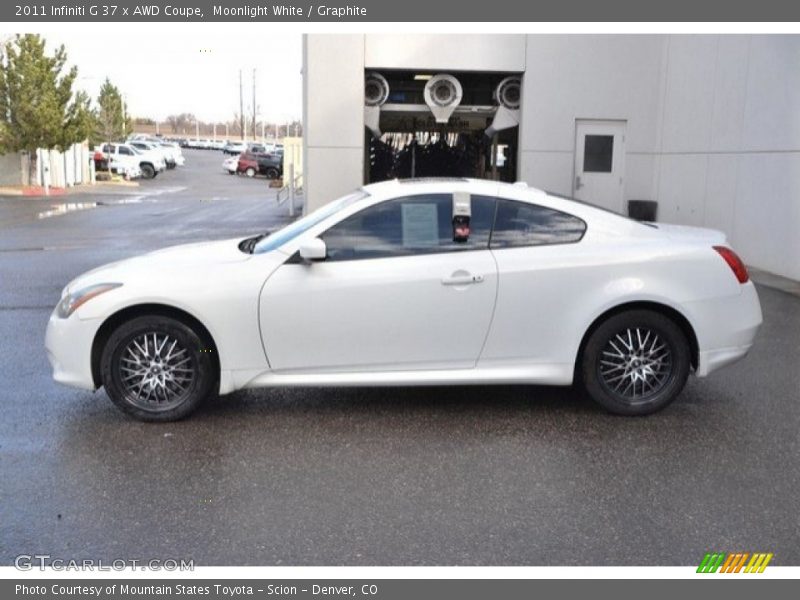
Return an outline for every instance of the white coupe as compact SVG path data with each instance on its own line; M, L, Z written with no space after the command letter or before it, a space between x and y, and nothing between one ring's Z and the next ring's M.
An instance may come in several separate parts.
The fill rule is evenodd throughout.
M102 385L113 402L127 413L142 420L163 421L186 417L208 396L256 386L372 386L506 384L582 385L600 405L617 414L642 415L663 408L680 393L690 372L701 377L746 355L762 320L758 295L745 267L719 231L641 222L522 185L463 179L387 181L368 186L328 204L271 235L174 247L97 268L70 282L49 321L45 344L56 381L93 391Z

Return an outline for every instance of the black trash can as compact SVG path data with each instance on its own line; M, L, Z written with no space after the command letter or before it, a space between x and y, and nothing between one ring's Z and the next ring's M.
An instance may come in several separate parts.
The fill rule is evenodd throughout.
M657 202L649 200L629 200L628 205L628 215L633 219L641 221L655 222L657 219Z

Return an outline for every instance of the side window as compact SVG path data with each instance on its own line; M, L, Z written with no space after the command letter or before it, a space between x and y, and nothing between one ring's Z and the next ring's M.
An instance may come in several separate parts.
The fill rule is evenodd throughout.
M586 230L586 223L577 217L555 210L527 203L502 199L498 199L497 212L491 239L491 248L501 248L570 243L579 242Z
M132 155L132 153L128 148L124 147L120 147L119 149L119 153L125 155Z
M453 198L451 194L429 194L404 197L386 201L367 208L351 216L327 230L322 237L328 248L328 260L352 260L404 256L454 251L487 249L494 214L495 198L471 196L470 234L467 241L457 242L453 240Z

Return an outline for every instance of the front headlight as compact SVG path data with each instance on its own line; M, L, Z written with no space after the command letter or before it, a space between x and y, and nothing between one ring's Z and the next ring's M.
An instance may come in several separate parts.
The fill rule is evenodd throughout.
M122 283L98 283L64 295L57 306L57 315L61 318L67 318L82 305L88 301L108 291L122 286Z

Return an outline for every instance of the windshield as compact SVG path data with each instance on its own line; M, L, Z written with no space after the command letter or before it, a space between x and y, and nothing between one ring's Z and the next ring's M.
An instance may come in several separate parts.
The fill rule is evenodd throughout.
M315 211L281 229L265 238L255 246L253 253L258 254L268 252L278 248L340 210L369 195L361 189L321 207Z

